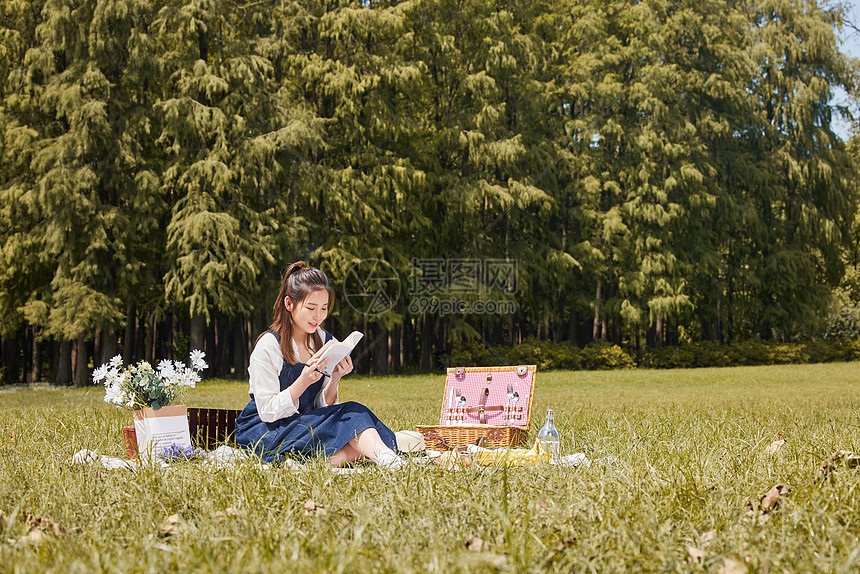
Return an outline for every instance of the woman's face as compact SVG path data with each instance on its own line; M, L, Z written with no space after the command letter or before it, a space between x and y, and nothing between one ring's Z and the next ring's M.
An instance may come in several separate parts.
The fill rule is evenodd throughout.
M324 289L311 292L303 301L293 306L288 298L285 299L285 305L290 312L294 326L301 332L309 334L313 334L321 323L327 316L329 299L328 291Z

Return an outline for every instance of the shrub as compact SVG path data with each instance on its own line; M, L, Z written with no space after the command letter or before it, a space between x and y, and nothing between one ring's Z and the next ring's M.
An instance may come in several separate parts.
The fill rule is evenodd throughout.
M585 370L602 370L635 368L636 364L632 356L620 347L614 344L600 343L595 343L587 346L581 350L581 358L582 356L581 368Z
M713 342L702 342L655 348L644 349L634 355L630 351L610 343L594 343L582 348L573 347L566 343L555 343L531 337L512 347L501 345L489 350L479 343L469 342L458 345L452 353L450 364L454 366L484 366L534 364L541 370L563 369L576 370L601 370L639 368L660 369L795 364L860 360L860 339L816 340L800 343L787 343L752 339L724 344Z
M805 343L805 350L810 359L810 362L817 363L860 360L860 338L849 339L848 337L834 340L815 340Z
M492 352L479 343L470 342L459 344L451 354L451 366L490 366L502 364L516 365L525 364L536 364L539 370L565 369L580 370L604 370L624 368L635 368L636 362L628 352L616 345L605 343L592 344L582 349L575 348L566 343L556 343L531 337L525 340L519 345L512 347L501 345L494 347Z
M860 338L860 306L856 302L846 301L829 317L825 327L824 338L829 340L856 339Z

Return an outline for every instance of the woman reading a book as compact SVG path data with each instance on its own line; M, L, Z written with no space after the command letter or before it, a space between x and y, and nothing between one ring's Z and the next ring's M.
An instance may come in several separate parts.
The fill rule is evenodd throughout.
M398 468L405 463L396 453L395 434L366 407L356 402L338 403L338 386L341 378L352 371L353 365L348 354L332 368L328 368L328 357L320 357L323 345L333 338L319 326L327 315L333 292L324 273L297 261L286 270L280 292L274 306L274 319L270 329L259 337L250 358L250 401L236 419L235 436L238 443L258 454L264 461L273 462L288 456L312 457L325 455L333 467L368 457L386 468Z

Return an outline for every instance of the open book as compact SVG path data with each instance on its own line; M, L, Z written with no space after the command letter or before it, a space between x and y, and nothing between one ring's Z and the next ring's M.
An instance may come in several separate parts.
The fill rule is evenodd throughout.
M324 371L330 376L338 363L345 357L350 354L357 344L363 338L363 334L357 331L354 331L342 341L337 341L333 339L326 343L314 354L312 358L329 358Z

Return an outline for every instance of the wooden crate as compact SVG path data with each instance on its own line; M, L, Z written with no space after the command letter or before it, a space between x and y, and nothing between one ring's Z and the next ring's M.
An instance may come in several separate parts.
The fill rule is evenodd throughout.
M461 367L448 369L439 425L418 425L417 430L424 436L425 448L435 450L447 450L462 449L471 443L490 448L506 448L526 443L530 427L536 369L536 365L522 365L514 367Z

